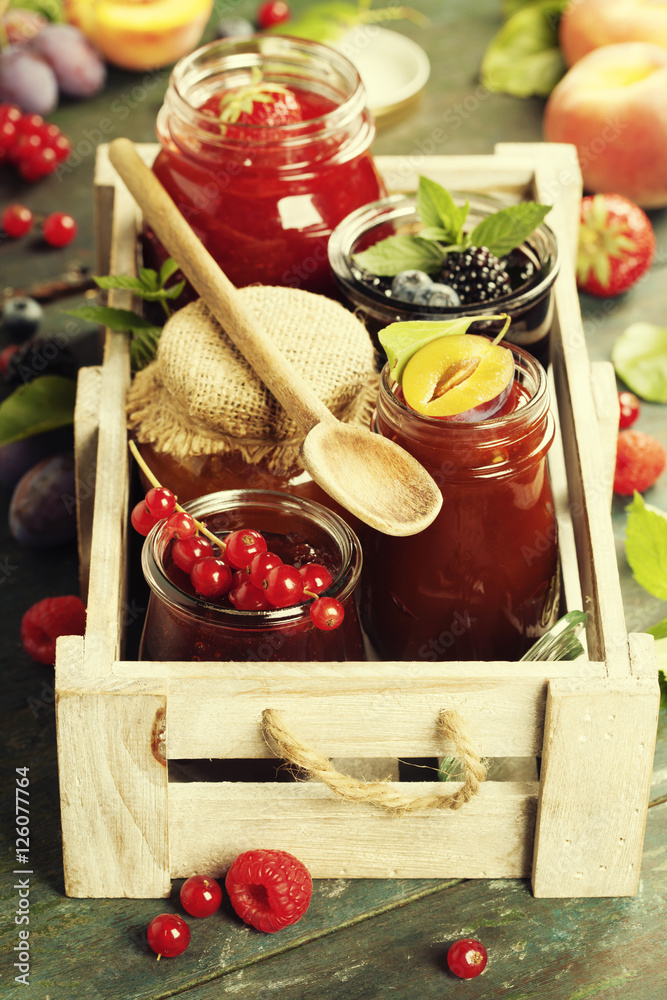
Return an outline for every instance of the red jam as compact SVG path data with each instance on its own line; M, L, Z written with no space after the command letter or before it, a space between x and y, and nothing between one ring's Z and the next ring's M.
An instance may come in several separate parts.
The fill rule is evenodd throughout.
M381 658L405 660L516 660L556 621L559 580L556 517L545 460L555 429L549 410L545 372L527 353L513 347L517 375L513 390L503 409L492 419L474 423L425 417L405 406L392 391L386 368L378 401L376 430L394 440L422 462L443 491L443 508L433 524L418 535L396 539L373 531L365 536L361 610L369 636Z

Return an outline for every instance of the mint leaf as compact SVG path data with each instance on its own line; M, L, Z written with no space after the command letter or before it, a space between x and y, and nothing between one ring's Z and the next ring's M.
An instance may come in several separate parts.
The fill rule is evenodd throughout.
M635 580L646 590L658 599L667 600L667 516L648 509L642 496L636 491L633 500L626 509L628 513L626 533L626 556Z
M0 404L0 446L33 436L34 435L73 423L76 392L76 383L72 380L59 376L46 375L39 377L17 389Z
M471 324L476 321L476 317L462 318L439 322L424 321L402 322L391 324L379 332L379 340L387 355L392 377L400 384L405 367L410 359L419 349L432 341L445 336L465 334ZM501 317L485 317L485 319L496 319Z
M617 374L630 389L643 399L653 402L667 403L667 327L659 327L650 323L638 322L630 325L616 340L612 348L611 358Z
M541 223L550 210L550 206L529 202L523 202L502 209L484 219L468 234L467 241L470 246L485 246L497 257L502 257L524 241Z
M131 367L133 371L138 371L143 369L154 359L162 330L162 327L151 327L137 332L130 343L130 353Z
M99 287L106 290L111 289L116 289L132 291L138 294L144 290L144 284L140 278L123 275L110 275L108 276L93 276L93 279Z
M90 322L97 323L116 331L127 332L132 332L143 329L154 328L155 324L138 314L130 310L94 305L84 306L71 310L64 310L66 314L72 315Z
M517 97L548 96L565 72L566 66L560 51L558 36L558 27L560 16L568 0L539 0L521 6L512 14L489 44L483 57L480 72L482 84L490 91L510 94Z
M423 176L420 176L417 200L417 208L421 221L426 228L441 228L446 235L442 238L444 243L457 244L462 241L463 225L469 211L469 202L462 207L457 206L449 192L439 184Z
M179 269L179 265L174 259L170 257L163 264L161 268L159 278L160 284L163 288L171 276Z
M394 276L404 270L415 269L431 273L438 271L445 255L444 250L436 244L420 237L404 236L392 236L357 254L353 258L358 265L371 273L381 276Z

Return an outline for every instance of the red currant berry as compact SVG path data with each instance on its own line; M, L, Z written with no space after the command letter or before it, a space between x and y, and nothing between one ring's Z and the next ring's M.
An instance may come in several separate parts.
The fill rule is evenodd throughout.
M216 598L226 594L231 585L232 579L231 570L223 560L214 556L206 556L196 562L190 574L190 580L196 592L203 597Z
M8 120L0 122L0 150L6 151L13 147L13 146L17 140L19 134L15 123L11 120Z
M28 136L40 134L45 124L43 117L35 113L22 115L17 125L20 134Z
M315 627L322 630L332 630L340 626L343 622L345 613L343 605L339 601L334 598L328 597L321 597L314 600L309 610L310 619Z
M49 245L60 248L69 245L76 236L78 229L76 222L69 214L62 212L56 212L48 216L44 221L42 229L44 238Z
M228 593L229 600L236 609L242 611L261 611L270 610L271 606L267 600L263 590L256 587L247 579L232 588Z
M28 160L43 148L43 144L41 138L37 135L31 135L19 134L16 140L9 149L9 159L14 163L19 165L24 161Z
M2 212L1 222L2 228L6 234L13 238L17 238L22 236L29 232L32 227L34 220L33 214L26 206L19 204L12 204Z
M146 507L153 516L159 519L167 517L175 510L176 499L171 490L163 487L154 487L147 492L145 499Z
M261 552L265 552L267 548L266 542L260 532L253 529L238 529L230 533L225 539L225 558L232 567L243 570L255 556Z
M620 410L619 429L626 429L632 426L636 421L640 414L640 401L634 393L627 391L622 391L618 394Z
M175 540L172 547L172 557L176 565L186 573L190 574L196 562L201 559L208 556L213 556L214 552L212 544L208 539L198 535L194 535L187 538L183 538Z
M266 577L263 587L266 598L274 608L282 608L298 604L303 595L303 579L295 567L287 565L281 565L269 571Z
M166 525L167 534L177 539L187 538L193 536L196 532L196 525L195 521L190 514L180 511L176 511L167 518Z
M187 913L195 917L204 918L210 916L218 910L222 901L222 890L219 883L212 877L204 875L194 875L186 880L180 891L180 901Z
M188 924L178 914L163 913L153 919L147 928L147 940L151 949L161 957L175 957L183 953L189 945L191 934Z
M56 138L44 140L46 147L53 150L56 156L57 163L61 163L67 160L72 151L72 146L69 140L61 133Z
M266 576L270 570L278 566L282 565L282 559L273 553L267 551L260 553L253 558L246 568L246 572L254 586L259 588L263 587Z
M309 563L299 567L299 572L304 582L304 589L314 593L319 594L329 586L333 581L331 574L323 565L316 563Z
M22 114L20 110L17 106L7 103L2 103L0 106L0 124L10 120L15 125L21 120Z
M460 978L469 979L474 978L482 973L486 967L488 956L485 948L479 941L469 938L456 941L449 949L447 956L447 962L451 971Z
M131 523L135 530L143 536L147 536L155 525L157 524L159 519L154 518L147 509L143 500L136 504L131 513Z
M289 20L291 16L291 12L289 6L285 0L267 0L259 6L257 14L257 21L258 27L262 30L281 24Z

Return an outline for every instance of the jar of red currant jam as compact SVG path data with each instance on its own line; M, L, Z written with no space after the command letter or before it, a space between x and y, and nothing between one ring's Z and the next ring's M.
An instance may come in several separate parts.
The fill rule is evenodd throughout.
M344 55L320 43L268 34L240 39L224 39L201 47L176 65L157 122L157 134L162 147L152 168L202 242L236 286L258 282L330 293L334 289L327 258L327 242L332 229L352 210L385 193L369 151L375 129L358 72ZM146 259L164 256L152 233L147 231Z
M269 550L297 569L310 562L325 567L333 580L320 595L335 598L344 608L343 622L333 629L318 628L310 619L311 598L293 606L268 610L239 610L225 597L205 599L196 593L188 574L175 564L172 552L174 543L161 523L148 535L142 551L142 566L151 591L141 643L140 659L182 661L340 661L365 659L364 646L353 597L362 564L360 542L346 523L333 512L316 503L272 491L238 490L213 493L184 505L185 509L223 541L230 532L243 528L261 532Z
M423 464L437 482L443 495L443 506L435 521L419 535L396 539L373 531L364 536L364 565L361 606L365 627L378 654L385 659L414 660L516 660L556 621L559 580L556 518L546 459L554 434L554 420L550 412L546 375L542 366L523 350L512 345L515 367L514 381L506 402L491 418L477 422L426 416L408 407L385 365L375 419L377 432L396 441Z

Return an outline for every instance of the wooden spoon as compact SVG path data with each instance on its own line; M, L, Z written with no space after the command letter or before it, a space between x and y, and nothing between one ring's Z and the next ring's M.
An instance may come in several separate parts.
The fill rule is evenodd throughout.
M361 427L352 426L338 420L277 348L270 337L245 310L236 289L195 235L151 170L142 161L130 140L120 137L110 144L110 160L143 212L148 223L231 339L275 397L306 433L302 449L303 465L314 481L340 504L370 526L390 535L402 536L420 532L434 520L442 504L442 496L435 482L419 463L403 449L390 440Z

